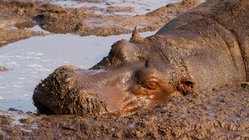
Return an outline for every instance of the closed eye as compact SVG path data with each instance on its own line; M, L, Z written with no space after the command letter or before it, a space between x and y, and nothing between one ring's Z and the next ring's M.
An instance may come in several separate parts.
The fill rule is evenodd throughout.
M142 83L142 86L149 89L154 90L158 88L159 86L159 79L153 76L151 77L149 77L145 79Z

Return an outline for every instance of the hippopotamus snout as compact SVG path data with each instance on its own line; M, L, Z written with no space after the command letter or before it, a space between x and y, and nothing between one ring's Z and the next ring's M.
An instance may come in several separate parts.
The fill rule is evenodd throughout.
M129 66L132 70L128 69L110 70L106 71L104 70L82 70L74 66L64 66L57 69L51 74L35 88L33 98L35 106L37 107L40 113L51 114L73 114L85 116L90 115L111 115L122 116L130 114L142 108L152 106L163 99L167 97L173 87L168 86L164 80L159 78L162 76L155 70L151 68L140 68L136 70L135 66Z
M70 114L83 115L90 114L94 115L101 114L105 111L105 107L101 101L100 101L96 95L96 93L90 90L85 90L90 87L91 87L94 82L89 76L85 75L81 75L81 78L79 78L77 73L78 67L70 66L65 66L57 69L47 78L35 88L33 97L34 103L40 113L49 114ZM76 79L81 79L84 78L85 83L81 83Z
M131 86L134 88L129 88L130 85L135 85L133 77L134 73L127 71L123 71L118 74L114 74L113 75L114 71L110 72L101 70L82 70L77 67L73 66L64 66L57 69L47 78L35 88L33 97L34 103L40 113L51 114L73 114L85 116L88 115L100 115L98 114L122 116L129 114L143 107L148 104L150 98L147 97L148 92L144 93L140 90L138 86ZM144 76L138 73L134 75L140 78Z

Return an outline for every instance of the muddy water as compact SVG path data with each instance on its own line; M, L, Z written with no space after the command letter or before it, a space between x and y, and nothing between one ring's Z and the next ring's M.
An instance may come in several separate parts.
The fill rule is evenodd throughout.
M12 69L12 70L5 72L0 73L0 110L6 110L9 108L13 108L24 111L30 111L34 112L36 109L33 105L32 100L32 96L34 87L43 79L56 68L62 65L76 65L81 67L85 69L89 68L95 64L108 54L109 51L112 44L118 40L123 39L129 39L131 35L127 34L115 36L102 37L92 36L81 37L76 35L68 34L51 34L46 36L40 37L35 37L10 44L0 49L0 65L5 66ZM153 34L156 32L146 32L141 34L144 36L148 36Z
M101 14L106 13L105 10L106 9L111 6L112 7L131 7L132 9L131 11L121 12L113 12L109 14L113 14L132 15L142 15L147 13L148 12L156 9L166 5L170 3L180 2L182 0L105 0L101 1L101 0L93 2L82 2L71 0L63 1L65 0L51 0L51 3L59 5L63 7L75 8L86 7L97 7L101 9L97 12Z

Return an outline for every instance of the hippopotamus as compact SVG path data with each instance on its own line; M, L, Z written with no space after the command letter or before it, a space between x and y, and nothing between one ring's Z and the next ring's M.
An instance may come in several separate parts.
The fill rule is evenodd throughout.
M44 80L35 88L33 98L34 104L40 113L51 114L71 114L84 116L99 115L125 116L136 112L140 110L147 109L159 104L167 101L172 94L181 95L187 95L193 93L199 93L229 84L248 81L249 77L249 0L209 0L196 8L181 15L172 20L163 27L154 35L144 38L140 36L137 30L134 31L130 40L120 40L113 44L107 57L105 57L98 63L88 70L81 69L76 66L63 66L58 68Z

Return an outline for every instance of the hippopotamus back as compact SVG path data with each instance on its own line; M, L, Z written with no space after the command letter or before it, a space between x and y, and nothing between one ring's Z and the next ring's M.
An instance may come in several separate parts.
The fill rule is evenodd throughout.
M197 85L202 89L206 89L223 85L225 84L248 80L249 76L249 16L248 12L249 8L249 0L244 0L240 1L236 0L210 0L197 8L176 18L159 30L156 34L169 38L178 44L177 46L181 48L179 54L182 62L191 77L195 80Z

